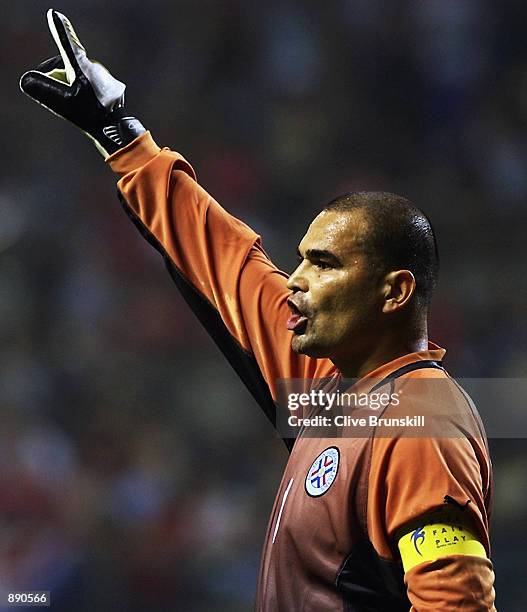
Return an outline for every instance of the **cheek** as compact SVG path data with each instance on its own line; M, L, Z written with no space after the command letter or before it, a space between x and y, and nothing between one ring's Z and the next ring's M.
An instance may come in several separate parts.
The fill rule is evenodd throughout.
M355 273L336 271L334 275L319 275L312 285L312 302L318 318L335 318L351 320L358 316L363 316L364 312L368 310L373 306L374 298L374 291L373 282L364 271L355 270Z
M336 337L346 335L351 330L363 325L365 322L370 320L373 315L375 308L374 300L369 288L359 287L352 289L348 286L341 287L321 303L320 320L316 322L323 326L325 332L329 332L329 327L332 327L331 334Z
M316 282L312 288L313 301L321 311L335 311L341 309L348 299L350 285L343 279L326 276L322 278L318 277Z
M324 305L326 312L335 316L347 318L351 316L356 309L360 306L361 298L352 291L348 285L335 287L332 293L328 295Z
M346 333L346 332L352 325L355 315L355 310L348 300L342 298L344 297L335 295L321 303L321 307L314 319L313 324L313 332L326 336L324 337L337 339Z

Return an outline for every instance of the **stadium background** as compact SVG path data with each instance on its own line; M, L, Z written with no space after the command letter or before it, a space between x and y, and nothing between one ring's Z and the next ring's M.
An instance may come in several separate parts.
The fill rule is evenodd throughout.
M68 125L44 112L17 91L20 74L56 52L45 22L46 1L34 0L7 4L0 24L2 148L0 195L0 586L53 590L53 610L238 611L251 609L264 530L286 455L267 422L180 299L156 253L147 246L119 208L113 177L89 142ZM449 349L447 366L457 376L524 377L527 369L525 309L525 234L527 183L527 5L522 1L456 0L396 1L216 1L84 2L65 0L54 7L68 14L89 51L128 84L128 108L151 129L159 144L178 149L194 164L201 182L223 205L263 234L265 247L281 268L293 270L295 248L313 214L336 194L355 189L385 189L407 195L428 212L437 230L442 260L441 279L432 315L432 338ZM526 610L524 538L527 512L525 440L491 440L497 489L493 536L499 608L511 612Z

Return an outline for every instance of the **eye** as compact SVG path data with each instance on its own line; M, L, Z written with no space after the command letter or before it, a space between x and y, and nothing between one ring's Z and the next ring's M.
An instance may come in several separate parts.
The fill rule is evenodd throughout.
M314 265L320 269L323 270L331 269L333 267L328 262L319 260L315 262L314 261Z

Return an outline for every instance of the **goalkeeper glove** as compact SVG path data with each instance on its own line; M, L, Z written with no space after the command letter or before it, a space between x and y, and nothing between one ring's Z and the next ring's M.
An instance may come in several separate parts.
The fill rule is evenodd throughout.
M34 100L55 114L71 122L83 131L95 144L105 158L130 142L146 130L136 118L129 115L124 108L124 97L125 85L116 79L99 63L88 58L85 49L78 38L69 20L59 12L49 9L47 13L48 26L61 54L41 63L36 69L27 72L20 78L20 89Z

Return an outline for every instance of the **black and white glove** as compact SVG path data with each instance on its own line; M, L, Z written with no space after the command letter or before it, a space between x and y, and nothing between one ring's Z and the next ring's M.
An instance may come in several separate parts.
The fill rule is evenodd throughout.
M20 82L20 89L34 100L55 114L73 123L92 139L100 152L105 158L130 142L146 130L139 120L128 114L124 107L125 84L114 78L102 64L88 58L85 49L78 38L69 20L59 12L49 8L47 14L48 26L61 54L41 63L35 70L31 70L22 75Z

